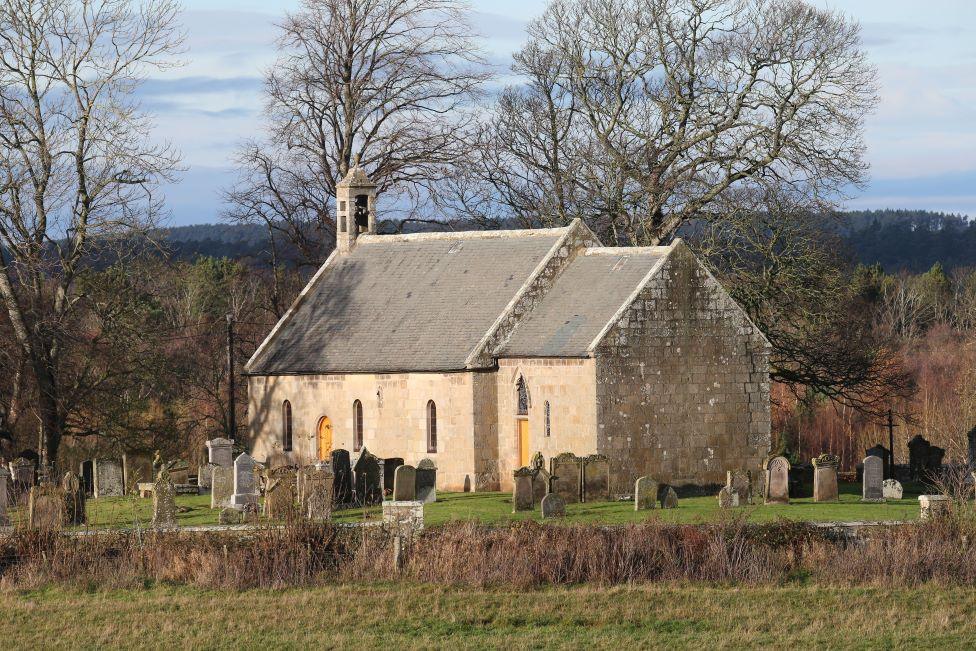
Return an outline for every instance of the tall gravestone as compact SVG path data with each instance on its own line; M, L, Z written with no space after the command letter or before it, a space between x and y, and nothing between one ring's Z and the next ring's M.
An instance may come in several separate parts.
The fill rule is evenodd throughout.
M234 472L233 467L227 467L215 466L213 470L211 481L211 509L221 509L229 507L234 490Z
M333 492L335 484L335 479L331 464L323 462L318 462L307 472L302 497L303 508L306 518L313 521L328 521L331 517L333 503L334 499Z
M388 493L392 494L394 487L394 482L396 469L405 464L403 458L386 458L382 460L383 476L383 486L384 494Z
M65 498L66 513L65 518L65 523L71 526L83 525L86 521L86 494L80 478L75 473L68 471L63 477L61 483L61 488Z
M719 507L723 509L727 509L740 506L739 494L728 485L726 485L719 491L718 498Z
M10 521L8 513L9 505L9 486L10 474L7 468L0 466L0 526L6 527L10 525Z
M170 477L168 470L164 468L159 473L153 487L153 504L152 527L157 528L170 528L178 526L176 504L175 505L176 487Z
M610 501L610 463L607 455L589 455L582 460L582 484L583 500L587 502L604 501Z
M255 471L256 462L246 453L242 453L234 460L233 471L234 491L230 503L231 507L240 510L251 509L256 510L258 505L259 493Z
M927 470L929 459L929 449L931 445L922 435L917 435L908 442L910 475L912 479L918 480L923 478Z
M885 477L890 476L889 462L890 460L890 453L887 448L880 444L876 444L865 451L865 456L874 456L882 459L883 465L883 472Z
M670 509L677 508L678 504L678 499L677 494L673 487L669 486L663 486L659 491L659 498L662 509Z
M558 494L568 504L580 502L581 484L581 459L575 455L567 452L558 455L550 460L550 472L551 476L550 487L551 492Z
M420 461L416 469L416 499L426 504L433 503L436 501L436 473L437 469L435 464L430 458L425 458Z
M789 475L790 465L787 459L781 456L777 456L770 460L767 467L767 481L765 495L765 502L768 504L789 504Z
M543 468L533 466L533 499L534 503L540 503L543 498L549 493L551 474Z
M229 468L233 467L234 462L233 453L233 447L234 441L226 438L219 437L207 441L206 445L208 452L208 459L209 463L222 467Z
M839 464L839 460L836 456L828 454L823 454L813 460L814 472L814 501L819 502L838 501L839 495L837 477L837 471Z
M938 472L942 466L945 453L945 449L934 445L929 447L927 458L927 463L926 468L930 477L936 477Z
M878 456L868 456L863 459L862 502L879 502L884 501L883 491L884 471L883 459Z
M727 471L727 480L726 485L738 495L738 503L743 505L748 504L751 497L750 476L747 470L741 469L737 469Z
M55 530L64 527L66 509L64 495L60 488L49 483L30 488L28 502L28 527L32 529L47 530Z
M219 466L209 463L201 464L198 468L197 483L200 489L205 491L211 489L213 480L213 470Z
M393 500L398 501L416 501L416 469L410 465L401 465L396 468L394 475L393 496Z
M340 505L352 503L353 484L353 478L349 452L344 449L336 449L331 452L332 468L334 475L333 500L335 504Z
M514 471L513 504L513 512L530 511L534 509L532 478L532 471L528 468L523 468Z
M94 494L95 498L119 496L123 496L124 492L122 468L118 461L111 459L96 459L93 464L94 484Z
M81 479L86 495L94 495L94 485L93 462L91 459L80 462L79 467L79 476Z
M354 467L357 499L361 504L369 506L382 503L384 497L384 470L382 460L372 454L364 447Z
M32 461L24 457L19 457L9 463L13 493L16 499L21 505L25 504L30 490L35 485L35 465Z
M267 470L267 487L265 493L265 515L270 518L277 519L282 519L286 517L292 512L296 505L297 477L295 468L288 466L279 466Z
M657 502L658 488L658 483L649 477L645 476L637 479L635 483L634 495L635 505L635 511L644 510L650 510L655 508Z
M753 504L761 504L765 502L767 492L768 478L768 469L764 468L748 471L750 490L750 498L749 502ZM790 484L787 478L787 486Z

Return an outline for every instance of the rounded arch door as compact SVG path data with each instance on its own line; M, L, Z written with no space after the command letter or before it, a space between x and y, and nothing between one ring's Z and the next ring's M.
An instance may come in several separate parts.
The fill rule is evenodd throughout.
M319 421L317 430L318 454L318 459L321 461L330 460L331 454L333 443L333 433L331 421L327 416L322 416Z

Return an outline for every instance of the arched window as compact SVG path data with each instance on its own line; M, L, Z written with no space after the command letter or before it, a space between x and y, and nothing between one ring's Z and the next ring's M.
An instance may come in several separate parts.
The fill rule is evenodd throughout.
M529 399L526 384L523 377L520 376L517 382L516 388L517 392L517 415L522 416L528 415Z
M437 453L437 427L436 406L433 400L429 400L427 404L427 449L428 453Z
M547 400L544 405L545 427L545 437L551 437L551 413L550 404Z
M354 401L353 408L354 449L354 451L360 451L363 445L363 412L362 403L358 399Z
M283 451L291 451L292 449L293 436L292 423L292 408L289 400L284 400L282 407L282 430L283 434L282 443L282 447Z

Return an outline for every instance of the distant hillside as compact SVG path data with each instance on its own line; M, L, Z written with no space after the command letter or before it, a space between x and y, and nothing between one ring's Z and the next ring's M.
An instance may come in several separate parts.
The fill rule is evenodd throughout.
M939 261L948 270L958 267L976 267L976 223L963 216L924 211L881 210L847 212L839 214L839 221L833 224L852 251L857 261L866 264L880 263L887 272L902 271L923 272ZM267 248L267 232L257 225L202 224L167 229L163 238L172 254L179 259L191 259L201 256L262 259ZM406 228L411 232L420 228Z

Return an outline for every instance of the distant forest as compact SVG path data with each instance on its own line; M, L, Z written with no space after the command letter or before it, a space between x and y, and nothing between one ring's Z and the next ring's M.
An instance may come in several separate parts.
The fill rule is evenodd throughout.
M887 273L904 271L920 274L939 261L945 270L964 267L976 267L976 221L959 215L917 210L878 210L874 211L853 211L838 213L835 219L825 220L826 227L836 232L849 248L854 260L867 265L880 264ZM202 224L165 229L162 239L176 259L191 260L201 256L236 259L262 259L267 248L267 231L256 225Z

